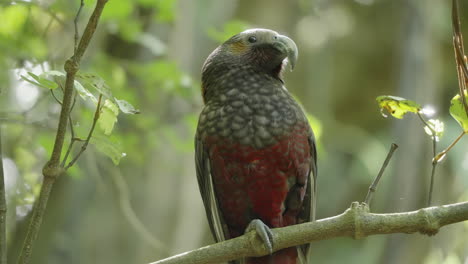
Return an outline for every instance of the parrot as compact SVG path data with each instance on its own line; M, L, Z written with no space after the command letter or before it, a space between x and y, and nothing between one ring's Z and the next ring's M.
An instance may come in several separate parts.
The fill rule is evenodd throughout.
M233 36L216 48L207 58L202 67L201 81L201 89L204 105L199 117L195 138L195 162L197 179L211 232L216 242L222 241L240 236L246 232L255 231L271 254L261 257L250 257L229 262L230 263L267 264L283 264L306 263L309 245L282 249L273 253L273 242L271 228L283 227L315 220L317 184L317 158L315 138L305 113L301 106L286 89L283 74L288 65L294 70L298 56L298 48L293 40L272 30L258 28L244 31Z

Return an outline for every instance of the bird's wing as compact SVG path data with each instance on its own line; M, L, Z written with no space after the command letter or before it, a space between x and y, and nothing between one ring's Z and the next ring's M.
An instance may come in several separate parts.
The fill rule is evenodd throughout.
M201 139L197 136L195 140L195 153L196 171L199 187L203 201L207 217L211 231L215 238L216 242L223 241L230 238L227 227L219 209L213 185L209 157L209 153L206 147L203 143Z
M308 139L310 150L311 159L310 164L310 169L308 177L306 194L304 198L303 205L300 215L300 220L304 222L315 221L315 217L317 196L317 154L316 149L315 138L312 132L311 132ZM307 263L307 257L310 246L310 244L306 244L299 247L298 248L300 254L304 258L303 263Z
M311 196L309 196L312 201L311 206L308 208L311 208L310 217L309 221L315 221L316 215L317 193L317 178L318 174L317 169L317 154L315 140L313 133L311 133L308 140L309 141L311 160L311 170L309 174L309 183L313 185L314 186L309 186L308 190L312 191L311 192ZM312 182L311 179L311 173L312 175Z

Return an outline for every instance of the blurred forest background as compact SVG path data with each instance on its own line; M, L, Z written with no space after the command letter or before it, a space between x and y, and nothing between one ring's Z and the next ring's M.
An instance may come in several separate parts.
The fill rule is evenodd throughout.
M200 72L204 60L217 45L232 35L249 27L271 28L296 40L300 53L296 70L285 75L288 88L301 102L314 119L313 125L319 140L319 182L318 219L342 213L354 200L363 201L369 185L377 173L392 142L400 146L382 180L374 200L372 211L381 213L414 210L425 206L429 184L432 154L431 141L415 115L408 115L402 120L382 117L375 100L376 96L388 94L409 98L436 110L435 116L445 122L446 133L438 145L440 152L460 133L460 127L448 114L449 101L458 91L452 43L451 1L361 0L109 0L97 31L82 61L81 72L98 75L104 79L116 97L128 101L141 111L139 115L120 115L110 138L114 153L114 162L92 145L66 175L56 182L34 250L32 263L145 263L212 243L195 176L193 140L198 115L202 107L200 92ZM80 4L78 0L0 0L0 115L7 189L9 259L14 264L23 239L29 214L42 180L41 169L50 156L60 108L48 89L35 86L20 78L30 72L37 75L50 70L63 71L63 63L73 54L74 38L73 19ZM435 237L400 234L370 237L360 240L344 238L312 243L311 263L393 263L468 264L468 224L460 223L443 228ZM438 167L433 204L439 205L468 200L468 139L464 138ZM91 124L95 106L79 97L72 115L77 135L84 138ZM95 0L86 0L78 25L81 33L95 4ZM462 28L468 37L468 3L461 1Z

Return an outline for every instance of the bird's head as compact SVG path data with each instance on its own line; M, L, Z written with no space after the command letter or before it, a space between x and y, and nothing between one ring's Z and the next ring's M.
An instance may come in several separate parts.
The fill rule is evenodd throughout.
M276 78L281 79L281 73L286 63L290 64L292 70L296 63L298 55L298 50L294 41L287 36L281 35L274 31L266 29L249 29L233 36L221 45L214 51L210 55L205 62L203 69L203 75L207 71L211 71L210 67L219 67L220 65L228 67L233 65L250 66L259 71L269 74Z

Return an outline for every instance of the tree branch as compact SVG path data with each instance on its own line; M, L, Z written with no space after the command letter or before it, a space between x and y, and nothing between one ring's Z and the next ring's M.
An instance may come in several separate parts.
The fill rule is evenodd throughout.
M459 17L459 7L458 0L452 0L452 16L453 38L453 44L455 53L455 57L457 68L457 73L459 85L459 93L461 97L461 101L464 107L466 115L468 115L468 105L464 96L463 95L467 88L468 78L468 73L467 58L464 51L463 37L461 31L461 25Z
M43 168L43 175L44 177L39 196L32 211L32 215L24 243L18 261L21 264L29 263L31 258L33 243L36 239L40 228L47 203L52 188L55 181L65 170L60 164L60 160L66 132L72 101L75 76L79 69L79 65L82 57L88 46L96 29L100 17L107 0L98 0L95 8L84 31L78 46L75 50L73 56L65 62L66 79L59 120L53 151L50 159Z
M79 36L78 27L78 23L79 17L83 7L84 7L84 0L80 0L80 6L76 14L74 21L74 28L75 32L74 39L75 42L74 47L74 52L76 53L78 46Z
M391 158L398 147L398 145L394 143L392 143L391 147L383 164L378 174L371 185L370 184L369 189L364 202L366 204L370 207L370 203L372 199L373 195L377 188L377 186L383 173L388 165L388 164L391 159Z
M274 251L311 242L339 237L351 237L357 239L378 234L403 233L419 233L427 235L435 235L442 226L468 220L468 202L425 208L416 211L386 214L371 214L367 206L354 202L349 209L339 215L311 222L280 228L272 229L274 242ZM267 255L268 252L263 243L254 231L242 236L187 252L165 259L150 264L196 264L219 263L246 257L255 257Z
M467 132L463 131L462 131L460 135L445 149L439 153L434 157L434 160L437 162L441 161L446 155L459 141Z
M3 163L2 154L1 135L1 122L0 125L0 264L7 264L7 255L6 232L6 221L7 215L6 198L5 181Z

